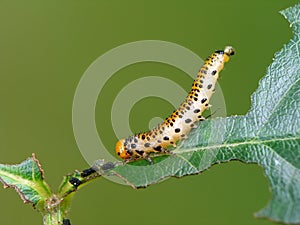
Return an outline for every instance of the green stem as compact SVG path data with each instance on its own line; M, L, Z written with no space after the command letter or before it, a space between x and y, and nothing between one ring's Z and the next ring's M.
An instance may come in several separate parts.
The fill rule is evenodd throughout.
M43 215L43 221L44 225L61 225L63 224L63 220L67 211L64 206L64 199L59 197L55 194L53 194L50 199L46 199L44 206L44 209L42 213Z
M62 225L63 223L64 214L63 211L60 210L60 208L56 210L49 211L44 215L43 220L43 224L46 225Z
M52 194L51 197L46 199L43 205L42 213L43 215L43 221L44 225L62 225L70 209L71 200L76 192L77 191L91 181L101 176L101 174L90 168L82 172L76 171L72 174L65 176L57 194ZM101 165L98 167L102 169Z

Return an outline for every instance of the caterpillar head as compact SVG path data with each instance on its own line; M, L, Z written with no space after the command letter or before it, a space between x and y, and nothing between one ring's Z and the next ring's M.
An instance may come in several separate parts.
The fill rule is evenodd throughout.
M116 152L119 157L123 159L127 159L131 157L130 156L126 150L124 145L125 139L120 139L116 144Z

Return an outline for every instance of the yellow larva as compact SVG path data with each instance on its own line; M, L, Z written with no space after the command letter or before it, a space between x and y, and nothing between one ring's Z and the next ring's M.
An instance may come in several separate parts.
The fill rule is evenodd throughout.
M193 83L192 89L187 97L177 110L174 111L171 116L166 119L162 124L160 124L155 128L150 131L138 134L118 141L116 145L116 152L119 157L126 161L131 161L143 158L151 162L150 153L166 153L167 146L176 146L176 142L181 139L186 139L188 134L192 128L196 127L197 122L205 119L201 114L210 106L209 101L214 91L215 85L219 76L219 72L223 69L225 63L229 61L230 56L234 54L234 50L231 46L227 46L224 50L215 51L205 62Z

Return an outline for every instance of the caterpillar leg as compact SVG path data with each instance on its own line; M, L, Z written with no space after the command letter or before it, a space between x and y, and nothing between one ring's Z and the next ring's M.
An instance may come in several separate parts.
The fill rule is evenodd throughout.
M181 137L182 140L185 140L189 137L185 134L182 134Z
M131 158L126 158L128 159L123 159L122 161L123 165L127 164L127 163L135 161L135 159Z
M153 165L154 164L153 161L149 155L144 156L142 157L147 160L149 163L149 164Z
M128 158L122 160L123 164L124 165L128 163L136 161L141 159L142 158L148 161L151 165L153 164L153 160L151 159L150 155L144 152L140 157L140 155L136 155L136 157L132 157Z
M177 154L173 152L173 151L162 148L161 148L159 152L155 152L150 155L145 153L144 153L142 157L148 161L152 166L153 164L153 162L152 157L156 157L164 155L175 155Z
M135 158L131 158L123 159L122 162L124 166L125 164L133 162L141 159L142 158L146 159L150 164L153 164L153 162L150 156L144 156L146 157L142 156L144 157Z
M164 149L162 149L161 152L156 152L150 156L149 154L144 153L142 157L145 159L152 165L154 164L152 158L153 157L155 157L163 155L171 155L176 154L172 152L172 151Z
M164 148L161 152L157 152L153 154L153 158L154 157L165 155L175 155L177 154L173 152L173 151L165 149Z
M192 124L191 123L191 128L195 128L194 129L198 127L197 124L197 122L196 122Z
M165 149L162 153L166 155L174 155L175 153L173 151Z

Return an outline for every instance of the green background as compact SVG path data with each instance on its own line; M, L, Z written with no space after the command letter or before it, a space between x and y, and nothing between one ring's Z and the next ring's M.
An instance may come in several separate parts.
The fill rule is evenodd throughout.
M83 169L88 167L76 144L72 128L72 103L77 84L86 69L94 60L107 51L122 44L134 41L152 39L173 42L190 49L204 59L214 50L229 44L236 48L237 54L226 67L219 82L226 100L228 115L245 114L250 106L250 96L255 90L261 77L272 60L273 54L290 40L292 33L288 22L277 12L297 3L297 1L271 0L242 1L238 0L191 1L21 1L8 1L0 0L0 100L1 104L0 117L0 163L18 163L35 152L45 171L46 179L55 190L64 175L76 169ZM169 225L183 225L203 224L214 225L237 224L255 224L260 225L273 224L269 221L254 218L253 213L263 207L271 198L266 178L261 167L254 164L244 164L237 161L214 166L201 175L185 177L180 179L172 178L144 189L137 190L102 179L98 180L81 190L75 197L70 215L72 224ZM181 71L170 66L157 63L140 63L125 68L115 74L104 87L98 100L96 121L100 135L106 147L112 152L117 139L113 132L110 121L110 111L113 99L123 86L132 81L143 76L157 74L176 81L188 92L192 80ZM28 206L24 204L13 190L0 189L0 224L42 224L41 217ZM149 119L155 116L166 116L174 109L165 101L153 98L140 101L132 110L130 121L133 130L137 132L146 129Z

